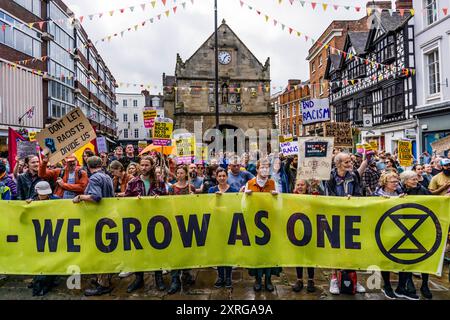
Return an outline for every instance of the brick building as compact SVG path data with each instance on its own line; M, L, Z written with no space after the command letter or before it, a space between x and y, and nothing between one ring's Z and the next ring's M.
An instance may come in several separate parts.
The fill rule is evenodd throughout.
M86 33L67 6L60 0L41 1L37 0L0 0L0 145L6 145L7 130L9 126L15 128L23 127L31 131L42 129L45 125L64 115L78 105L88 117L100 135L105 135L111 144L116 136L115 92L116 82L102 59L90 41ZM21 63L14 67L8 66L27 59L27 64ZM29 109L33 112L19 120ZM44 61L38 59L45 57ZM30 28L30 23L34 23Z
M289 80L285 91L280 94L278 98L278 114L280 134L286 135L291 134L295 137L304 135L302 127L301 101L310 99L310 90L307 82L303 82L299 80Z

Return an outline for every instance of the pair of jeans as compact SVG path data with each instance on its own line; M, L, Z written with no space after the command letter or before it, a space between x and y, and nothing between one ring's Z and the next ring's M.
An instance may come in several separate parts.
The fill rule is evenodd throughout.
M219 267L217 268L218 272L218 277L223 280L224 279L231 279L232 269L232 267Z
M297 267L296 270L297 275L297 279L303 279L303 267ZM310 267L307 267L308 279L313 279L314 277L314 268Z

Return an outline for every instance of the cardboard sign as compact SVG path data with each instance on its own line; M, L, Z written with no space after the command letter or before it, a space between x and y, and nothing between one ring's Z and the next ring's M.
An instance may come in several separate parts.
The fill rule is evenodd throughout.
M96 138L97 145L97 149L99 153L108 153L108 149L106 139L105 137L101 136Z
M20 159L25 159L27 156L32 155L37 155L37 146L35 141L26 141L20 140L18 141L17 142L17 154Z
M302 101L302 119L304 125L309 124L321 122L330 121L331 117L329 102L328 98L324 99L314 99Z
M280 135L279 137L279 141L280 145L282 143L289 142L293 142L293 137L290 133L289 135Z
M285 142L280 144L280 150L283 155L288 156L293 155L297 155L299 150L298 149L298 142L296 141L292 141L294 142Z
M49 163L54 165L84 146L96 137L96 134L89 121L79 107L66 114L64 117L51 124L46 128L38 133L37 133L36 138L40 146L49 157Z
M196 144L195 163L198 164L204 164L208 162L208 146L203 144Z
M444 154L444 152L450 149L450 136L446 136L448 137L445 137L432 143L431 144L432 149L437 153L435 154Z
M299 149L299 154L297 175L297 179L302 179L329 180L332 164L332 156L334 145L334 138L326 137L302 137L298 139Z
M398 157L400 165L401 166L407 167L412 166L413 161L412 150L412 145L411 141L405 141L399 140L398 143Z
M324 124L324 133L325 137L334 137L334 146L342 148L351 147L353 146L353 142L352 129L350 123L344 122L330 122Z
M169 146L171 145L171 141L173 130L173 122L171 119L167 118L157 118L155 121L153 131L153 143L154 145L165 146Z
M157 116L157 111L151 108L145 108L143 112L144 126L146 128L152 128L154 125L155 119Z
M176 152L177 160L178 164L191 164L193 159L195 158L196 146L195 140L195 136L191 134L182 134L175 137Z
M356 144L356 149L358 153L363 154L364 152L364 145L362 144Z

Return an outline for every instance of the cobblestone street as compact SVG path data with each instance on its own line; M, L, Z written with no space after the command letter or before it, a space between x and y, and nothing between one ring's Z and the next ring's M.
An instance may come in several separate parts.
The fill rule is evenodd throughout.
M284 268L283 272L280 277L273 277L275 291L271 293L263 290L257 294L253 290L253 279L248 274L247 270L241 268L233 270L233 289L215 289L213 285L216 279L216 270L209 268L191 270L196 280L194 286L183 288L181 292L173 295L158 291L154 286L153 273L146 273L145 280L145 288L128 295L126 291L128 286L134 279L133 275L126 278L113 277L112 282L114 289L111 294L98 297L85 297L82 291L89 286L91 276L82 276L82 290L70 290L66 286L66 277L61 277L59 286L43 297L33 297L27 286L32 281L32 276L10 276L0 281L0 300L21 300L26 299L41 300L122 300L126 299L137 300L385 300L384 294L379 290L367 288L367 278L370 274L358 273L358 278L368 291L364 294L356 294L355 296L343 295L336 296L329 293L328 288L329 284L330 270L316 269L315 282L317 291L313 293L307 293L305 288L299 293L292 292L291 286L296 280L295 268ZM431 276L429 284L434 300L446 300L450 299L448 276L448 269L445 265L445 272L441 278ZM421 281L418 277L414 277L415 285L420 296L419 290ZM397 275L393 274L391 282L395 290ZM164 279L167 286L170 281L170 275L165 273Z

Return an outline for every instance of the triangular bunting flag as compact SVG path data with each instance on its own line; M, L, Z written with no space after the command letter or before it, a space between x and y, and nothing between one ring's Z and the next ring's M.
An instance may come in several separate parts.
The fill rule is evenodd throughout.
M360 12L361 8L362 7L355 7L356 12Z
M165 10L165 15L168 17L170 13L170 12L168 9L166 12Z
M447 16L448 12L448 8L442 8L444 15Z
M275 27L277 24L277 20L273 20L274 24Z
M410 9L410 13L413 17L415 14L415 9Z
M39 24L39 27L42 31L43 29L43 27L45 22L43 21L41 21L37 24Z
M337 11L339 6L337 5L333 5L333 8Z
M300 3L302 6L303 8L305 4L305 1L300 1Z
M182 4L184 10L186 7L186 2L184 2Z
M403 17L405 12L405 9L399 9L400 16Z
M175 15L177 8L177 7L176 5L174 8L173 6L173 11Z
M265 15L265 17L266 23L269 19L269 16Z
M141 4L141 7L144 12L146 5L146 4ZM153 2L152 3L153 5Z
M124 13L125 11L125 9L120 9L120 11L119 9L120 13Z
M109 12L110 16L113 16L114 12L114 10L113 10Z
M161 0L164 6L166 5L167 0Z
M324 3L322 5L324 11L326 11L328 6L328 4Z
M314 11L317 4L316 2L311 2L311 5L313 9Z
M292 34L293 30L292 28L289 28L289 33Z
M243 7L244 3L245 2L241 1L240 2L241 7Z

